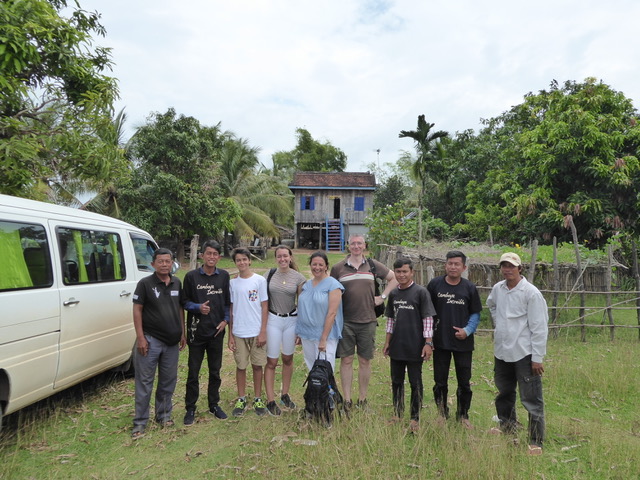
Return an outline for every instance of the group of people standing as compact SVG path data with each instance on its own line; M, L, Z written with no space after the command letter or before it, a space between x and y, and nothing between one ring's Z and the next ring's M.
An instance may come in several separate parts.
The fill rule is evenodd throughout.
M340 358L340 376L345 409L352 409L353 362L358 357L358 395L355 408L367 408L367 394L375 345L377 318L375 308L387 300L384 355L389 356L394 415L391 422L400 421L404 413L404 379L407 372L410 388L410 430L418 430L423 396L422 363L433 358L434 382L433 392L440 424L449 419L448 378L452 357L457 381L455 419L468 429L474 428L470 422L472 353L482 305L475 285L462 276L467 267L465 254L457 250L446 254L445 275L434 278L426 288L415 283L412 260L399 257L392 269L365 256L366 244L362 234L349 237L349 255L330 269L327 255L320 250L309 257L311 277L308 281L298 270L290 247L278 246L275 251L277 267L259 275L251 271L251 252L240 247L231 254L239 274L232 280L226 271L216 267L222 251L217 241L206 241L201 248L202 266L186 274L183 287L171 272L172 256L170 250L158 249L153 256L154 274L140 281L134 295L134 323L137 337L136 362L136 406L132 438L143 436L149 417L149 406L157 368L158 378L155 401L155 421L162 425L172 425L172 395L177 381L178 352L189 345L184 424L194 424L199 393L199 373L206 353L209 373L208 390L208 411L218 419L228 418L220 404L220 374L226 328L229 324L228 347L234 355L238 396L231 415L242 416L248 405L246 390L247 370L251 364L254 392L252 407L257 415L280 415L282 411L297 408L289 393L293 371L293 356L297 342L301 344L306 366L310 369L322 351L335 370L335 358ZM495 325L495 357L496 409L500 424L491 433L514 433L520 425L515 416L516 387L520 390L521 401L529 414L529 454L541 454L544 435L544 406L541 380L547 335L547 308L542 294L521 275L521 260L516 253L507 253L500 258L500 269L505 279L494 286L486 302ZM282 362L282 391L276 401L275 372L280 358ZM383 290L377 295L376 278L387 282ZM266 403L261 394L264 379Z

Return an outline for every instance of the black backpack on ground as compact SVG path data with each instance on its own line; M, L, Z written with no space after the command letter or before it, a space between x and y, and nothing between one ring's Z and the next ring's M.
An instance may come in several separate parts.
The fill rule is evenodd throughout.
M339 406L343 405L343 399L338 389L331 364L326 358L326 353L324 359L320 359L320 354L325 352L320 352L303 385L306 389L304 394L305 406L305 414L309 417L323 423L327 426L331 425L333 417L333 411Z

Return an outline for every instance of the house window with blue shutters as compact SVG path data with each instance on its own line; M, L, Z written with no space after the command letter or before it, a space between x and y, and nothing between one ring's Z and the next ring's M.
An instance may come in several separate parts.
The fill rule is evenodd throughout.
M354 211L364 211L365 202L365 198L363 197L355 197L354 202Z
M314 196L302 196L301 199L301 210L314 210L315 208L315 200Z

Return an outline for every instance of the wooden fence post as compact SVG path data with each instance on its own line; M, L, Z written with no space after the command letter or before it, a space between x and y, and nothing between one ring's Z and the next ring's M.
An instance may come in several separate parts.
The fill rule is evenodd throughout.
M531 260L529 268L529 273L527 277L527 279L530 283L534 284L535 274L535 269L537 257L538 243L537 239L533 241L532 246L532 251Z
M575 286L580 292L580 304L579 317L581 321L581 341L586 342L585 312L585 303L584 282L583 278L580 253L576 227L571 216L569 214L568 219L569 226L571 230L573 239L576 258L577 270L577 278Z
M613 255L612 246L608 244L608 264L605 277L606 283L606 310L609 320L609 324L611 325L610 334L610 340L613 341L614 339L614 321L611 306L612 275L611 270L613 266Z
M193 236L190 245L190 264L189 266L190 270L194 270L197 265L198 256L199 240L199 235L197 234Z
M554 290L552 303L553 307L552 324L556 325L558 316L558 293L560 289L560 277L558 260L557 251L557 237L553 236L553 269L554 273L553 278L554 286ZM557 338L560 330L554 327L553 332L554 338Z
M633 268L633 275L635 280L636 298L636 310L637 314L638 324L640 326L640 296L638 296L638 292L640 292L640 274L638 264L638 258L637 245L635 239L632 242ZM638 329L639 339L640 341L640 328Z

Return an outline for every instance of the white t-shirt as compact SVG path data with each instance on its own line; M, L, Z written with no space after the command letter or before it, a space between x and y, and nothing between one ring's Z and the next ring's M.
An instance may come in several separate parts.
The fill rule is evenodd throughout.
M262 301L268 301L267 285L265 277L253 273L251 277L245 279L240 277L235 278L230 281L231 304L233 315L233 329L232 333L236 336L242 338L250 338L257 337L260 333L262 325Z

